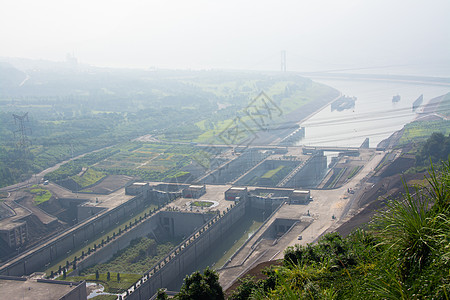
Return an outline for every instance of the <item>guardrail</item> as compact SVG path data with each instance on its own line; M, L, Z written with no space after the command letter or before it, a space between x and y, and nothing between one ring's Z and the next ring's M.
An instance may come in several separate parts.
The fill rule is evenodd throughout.
M158 261L149 271L145 272L143 276L130 287L126 292L121 295L123 300L130 294L134 292L137 288L148 280L158 272L162 270L164 266L188 249L192 245L194 244L196 240L208 232L213 226L216 223L221 219L225 217L231 210L245 204L245 201L241 201L225 211L221 215L220 213L213 217L198 230L193 233L188 237L181 242L177 247L172 250L163 258Z

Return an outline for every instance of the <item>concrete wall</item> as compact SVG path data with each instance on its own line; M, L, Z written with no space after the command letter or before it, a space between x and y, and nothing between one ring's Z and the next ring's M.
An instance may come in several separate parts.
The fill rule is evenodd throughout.
M206 223L198 233L196 232L180 244L177 248L173 250L153 268L142 277L125 299L137 299L141 300L150 298L161 288L170 286L172 282L191 273L201 260L203 256L213 248L217 242L224 237L232 226L244 216L248 204L247 201L241 201L220 218L215 218Z
M61 300L82 300L87 299L87 297L86 282L84 281L78 283L78 284L70 282L64 281L53 280L41 279L37 279L37 282L50 284L61 285L69 285L72 287L71 291L66 294L60 298L58 299Z
M50 265L62 259L70 251L83 245L103 232L112 228L121 221L129 217L137 211L142 209L148 201L140 196L136 196L123 204L109 211L103 213L94 218L66 231L56 238L36 247L30 249L17 258L10 260L0 267L0 275L20 276L29 274L44 269L46 265Z
M268 197L263 197L251 195L250 198L251 208L263 210L267 212L271 213L282 203L289 200L289 198L287 197L272 198Z
M289 169L289 173L291 171L301 163L300 161L276 160L268 160L270 159L264 161L264 162L241 178L241 179L236 182L236 185L244 186L249 185L266 186L270 187L274 187L285 177L279 177L276 175L271 178L260 178L269 171L277 168L280 166L285 166L286 169ZM257 183L253 182L254 177L259 177Z
M320 155L314 155L298 173L291 179L286 183L284 187L289 188L301 189L304 188L313 188L317 186L323 178L326 172L327 166L327 161L326 156Z
M67 294L64 296L59 299L61 300L82 300L87 299L87 296L86 283L84 280L83 282L74 288Z
M158 226L159 217L158 219L158 213L139 223L130 229L103 246L99 248L81 261L77 262L77 269L70 275L78 275L82 270L87 268L96 264L107 262L115 253L129 246L130 242L134 239L146 236L156 229Z
M214 216L214 214L191 213L187 212L165 211L161 211L158 215L160 225L173 237L186 237L192 234L196 229L200 229L204 224Z
M264 159L270 155L256 150L251 149L251 150L246 151L241 154L233 160L218 169L202 180L202 183L225 184L234 180L238 178L242 174L250 169Z
M287 219L277 218L266 230L262 235L263 240L264 239L274 239L287 232L298 220L294 219Z
M213 217L213 214L187 213L181 212L161 211L159 212L133 227L88 256L77 264L77 269L70 275L78 275L82 270L87 268L96 264L107 262L115 253L129 246L130 242L134 239L146 236L150 234L160 226L166 229L167 233L175 233L175 236L189 236L197 229L204 225L207 221ZM173 227L165 228L161 222L165 219L169 220L168 224L176 225Z
M98 207L87 205L82 204L82 205L77 206L77 222L81 222L94 216L98 214L107 208L102 207Z

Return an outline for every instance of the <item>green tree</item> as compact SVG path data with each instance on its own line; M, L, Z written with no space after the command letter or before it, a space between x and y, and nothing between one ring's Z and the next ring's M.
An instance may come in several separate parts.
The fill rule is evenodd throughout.
M162 300L169 299L167 294L166 294L164 289L158 289L156 300Z
M218 281L218 276L216 272L212 270L207 267L202 275L198 270L185 278L183 286L181 287L180 292L176 297L176 299L185 300L196 299L200 300L215 299L224 299L223 291Z
M242 300L249 299L253 291L259 288L260 285L252 278L252 277L248 276L247 277L240 279L239 280L239 285L235 291L233 293L229 299L234 300Z
M431 159L432 163L437 163L440 161L446 161L450 154L450 135L446 137L440 132L434 132L427 140L415 157L418 165L428 165Z
M95 273L96 279L97 281L99 278L99 272L97 269Z

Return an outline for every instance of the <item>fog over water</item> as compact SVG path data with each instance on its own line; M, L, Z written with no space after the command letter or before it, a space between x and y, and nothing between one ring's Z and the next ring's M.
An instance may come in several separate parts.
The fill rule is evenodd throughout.
M314 79L317 81L336 88L345 95L358 97L354 108L341 111L334 110L328 105L301 125L305 127L305 138L298 142L304 145L331 146L359 146L369 136L371 147L375 147L382 140L388 137L395 131L401 129L403 125L415 119L417 113L412 110L412 104L422 93L424 98L423 105L431 99L449 92L450 88L446 87L429 85L388 82L360 81L322 79ZM394 95L400 95L401 100L395 103L391 101Z

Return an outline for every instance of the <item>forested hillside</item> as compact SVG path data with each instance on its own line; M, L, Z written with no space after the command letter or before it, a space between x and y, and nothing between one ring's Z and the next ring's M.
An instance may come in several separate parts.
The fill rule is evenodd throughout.
M235 72L203 71L129 70L93 68L84 66L72 67L64 64L26 61L19 63L15 62L20 68L4 63L0 64L0 78L10 78L0 87L0 188L25 179L32 174L61 161L86 152L122 142L126 142L142 135L150 135L154 141L177 142L214 142L211 138L225 128L237 116L246 114L241 110L263 90L272 98L284 115L315 99L327 97L331 100L338 91L293 74L289 75ZM23 117L23 123L12 115ZM21 124L26 134L22 136Z

